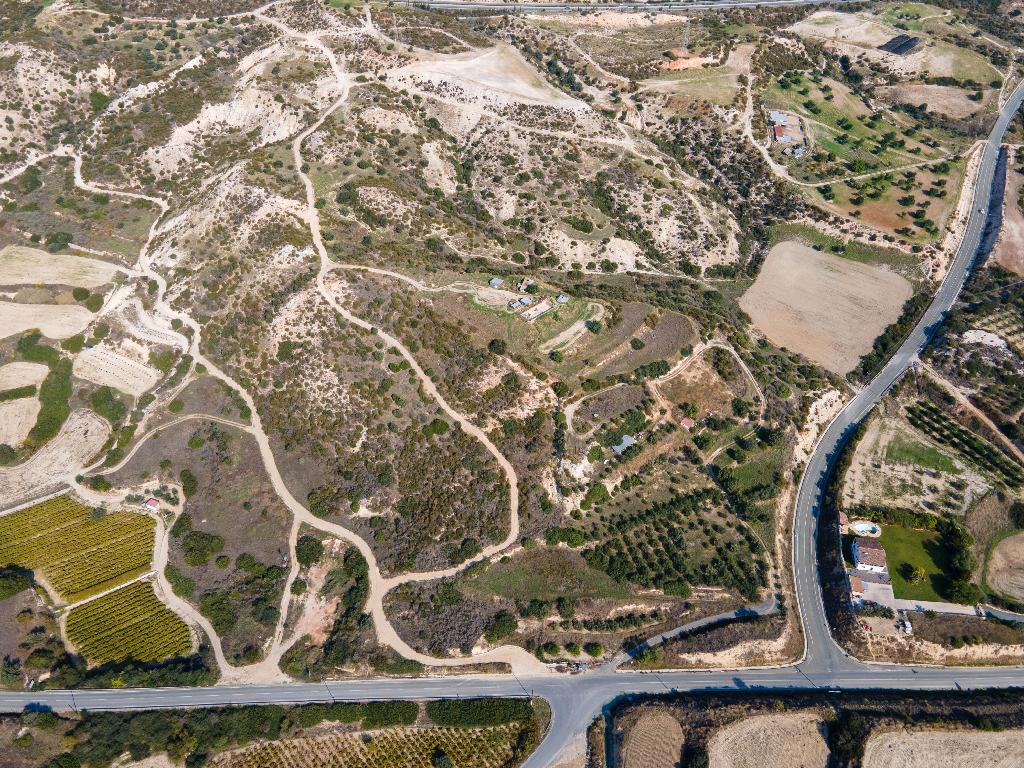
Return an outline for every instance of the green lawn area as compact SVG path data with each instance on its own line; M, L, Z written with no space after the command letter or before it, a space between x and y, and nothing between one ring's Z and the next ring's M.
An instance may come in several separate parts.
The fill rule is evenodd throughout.
M905 528L885 523L882 527L881 542L886 552L890 577L895 597L899 599L912 599L932 601L945 601L947 579L942 566L948 561L937 532ZM902 566L907 563L923 568L925 576L919 584L911 584L902 576Z
M927 469L931 469L956 475L962 474L960 470L952 459L935 448L920 442L898 436L886 447L886 460L896 463L916 465Z
M494 595L524 602L533 599L553 601L559 597L574 599L601 598L623 599L630 596L630 590L604 573L590 567L577 552L564 549L539 548L515 556L504 562L495 563L478 576L468 578L459 588L482 595Z

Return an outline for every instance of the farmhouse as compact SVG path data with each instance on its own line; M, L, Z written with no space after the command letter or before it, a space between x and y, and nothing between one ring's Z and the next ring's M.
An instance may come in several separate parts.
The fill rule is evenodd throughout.
M503 278L495 277L490 279L488 283L490 287L497 289L502 287L504 283Z
M884 574L888 573L886 555L884 550L878 539L862 537L856 537L852 547L854 562L858 570Z

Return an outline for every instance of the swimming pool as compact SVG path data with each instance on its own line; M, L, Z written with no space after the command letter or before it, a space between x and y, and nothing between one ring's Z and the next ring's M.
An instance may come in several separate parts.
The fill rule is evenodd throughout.
M869 522L857 522L851 525L851 529L858 535L869 535L874 536L880 534L880 528L876 524Z

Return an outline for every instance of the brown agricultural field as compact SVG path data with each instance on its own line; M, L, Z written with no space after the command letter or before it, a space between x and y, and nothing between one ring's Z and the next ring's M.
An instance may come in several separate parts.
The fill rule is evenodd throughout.
M1024 600L1024 533L1019 533L1002 540L996 545L989 556L987 578L988 582L993 588L1010 597L1019 600Z
M863 762L864 768L1010 768L1024 764L1024 731L1013 730L996 733L973 731L946 731L922 730L918 731L899 731L874 735L867 741Z
M772 248L754 284L740 299L740 305L751 317L755 325L774 343L800 353L836 373L845 374L854 368L862 355L871 350L874 339L899 317L903 304L912 295L912 286L904 277L885 269L823 253L795 241L785 241Z
M622 768L674 768L679 765L684 739L683 731L677 720L668 713L655 711L643 714L632 727L626 737L622 750Z
M750 717L725 727L711 738L708 749L711 768L826 768L830 759L822 719L813 711L794 714L764 715Z

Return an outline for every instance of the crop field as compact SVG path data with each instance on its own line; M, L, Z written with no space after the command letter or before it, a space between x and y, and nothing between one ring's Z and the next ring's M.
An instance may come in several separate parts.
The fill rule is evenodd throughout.
M237 751L221 754L209 762L211 768L330 768L337 765L349 768L419 768L423 766L440 765L435 755L443 753L453 768L497 768L508 765L513 755L513 748L522 728L518 723L488 728L399 728L383 730L366 737L350 733L336 733L320 736L262 743Z
M154 541L155 522L146 516L130 512L115 512L97 515L88 507L69 496L60 496L0 518L0 563L15 564L35 571L45 578L56 592L67 602L76 602L144 573L149 569Z
M973 463L999 478L1012 488L1017 488L1024 484L1024 469L1007 457L987 441L948 418L937 406L925 401L919 401L907 407L907 416L912 425L930 435L942 444L954 447Z
M102 663L130 658L139 661L151 661L189 653L192 647L191 630L179 617L160 602L148 581L139 581L72 609L67 618L67 637L90 663Z
M1000 336L1020 355L1024 355L1024 314L1016 307L1002 307L984 318L978 325L982 330L987 330Z
M764 562L759 543L748 529L739 525L731 516L713 513L714 491L698 491L653 504L649 509L613 516L607 524L599 524L591 532L591 539L597 541L583 550L584 557L592 567L604 571L617 580L661 589L670 594L688 594L690 584L713 585L735 588L746 597L754 597L764 582Z

